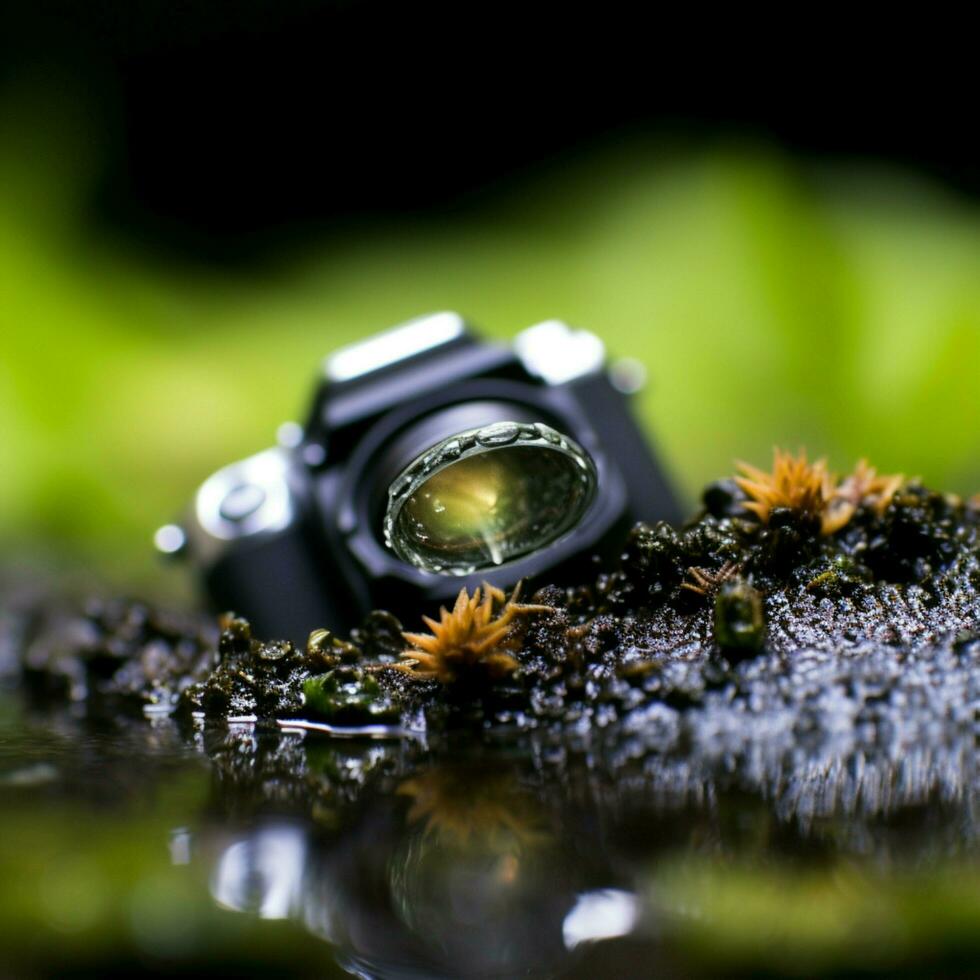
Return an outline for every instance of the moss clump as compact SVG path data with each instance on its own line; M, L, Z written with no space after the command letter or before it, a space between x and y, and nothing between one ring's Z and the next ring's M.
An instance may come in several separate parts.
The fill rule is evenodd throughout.
M363 726L379 724L397 724L401 716L401 708L393 698L382 689L376 678L359 667L351 665L341 665L323 675L305 679L302 688L305 700L305 715L338 726Z
M46 600L38 606L4 608L15 641L16 663L25 686L38 698L77 701L109 700L142 706L150 710L169 711L177 705L185 688L207 678L216 665L218 631L212 618L159 610L146 603L120 598L91 598L80 606L61 600Z
M249 621L230 613L221 619L222 630L218 644L218 664L203 681L188 688L183 692L181 705L185 710L203 712L206 717L251 717L266 719L295 717L302 713L305 702L303 686L309 678L334 668L342 659L357 656L357 649L324 630L315 631L302 652L289 641L278 640L261 642L253 638Z

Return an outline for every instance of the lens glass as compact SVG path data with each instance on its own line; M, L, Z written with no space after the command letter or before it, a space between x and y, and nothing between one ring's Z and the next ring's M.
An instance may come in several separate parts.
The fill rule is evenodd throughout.
M486 446L474 441L472 448L448 465L421 467L421 473L401 496L393 492L394 507L389 509L388 535L391 546L403 558L424 569L442 573L467 574L478 569L500 565L548 545L572 527L580 519L595 493L595 471L592 462L581 449L543 425L521 427L534 433L509 445ZM421 459L439 458L437 447ZM546 430L550 439L540 436ZM496 430L506 432L501 424Z

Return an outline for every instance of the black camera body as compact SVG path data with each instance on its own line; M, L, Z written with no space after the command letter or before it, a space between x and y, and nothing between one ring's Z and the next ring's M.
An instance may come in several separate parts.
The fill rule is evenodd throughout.
M278 446L219 470L200 487L187 523L158 532L158 544L166 551L186 550L198 567L214 606L247 615L260 635L304 639L312 628L349 629L373 608L385 608L409 623L484 581L505 589L526 577L530 589L547 582L587 581L595 557L616 554L630 525L637 520L678 520L678 509L665 476L629 410L623 384L615 385L606 367L603 345L594 335L551 320L524 330L510 346L480 340L456 313L440 313L415 320L328 356L306 425L283 425ZM503 422L546 425L571 437L592 458L597 476L595 496L576 525L548 546L503 564L464 575L432 573L405 561L386 545L383 530L389 487L407 465L429 447L461 431Z

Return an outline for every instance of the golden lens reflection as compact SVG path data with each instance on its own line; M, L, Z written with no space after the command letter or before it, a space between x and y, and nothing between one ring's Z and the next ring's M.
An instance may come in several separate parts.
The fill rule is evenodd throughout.
M478 533L487 521L496 516L498 505L506 497L509 482L514 476L501 458L501 452L474 457L447 468L433 476L413 499L413 503L421 498L424 503L419 509L429 508L429 524L435 530L442 530L445 535Z
M509 447L463 459L434 474L407 500L401 515L401 530L415 552L421 554L431 567L497 565L547 544L569 527L588 503L589 485L575 461L558 452L538 447Z

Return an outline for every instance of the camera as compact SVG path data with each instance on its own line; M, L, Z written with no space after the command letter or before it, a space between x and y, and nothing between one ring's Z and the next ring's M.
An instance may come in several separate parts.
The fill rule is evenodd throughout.
M586 580L596 558L615 555L633 521L678 520L678 508L664 472L630 412L627 391L637 384L636 371L608 369L602 342L593 334L552 320L528 327L509 346L480 338L458 314L446 312L420 317L327 356L305 426L287 423L279 429L278 445L217 471L201 485L184 524L163 526L155 536L160 551L189 555L214 606L244 614L260 634L302 640L314 627L347 630L377 607L412 620L484 581L504 589L525 578L530 586Z

